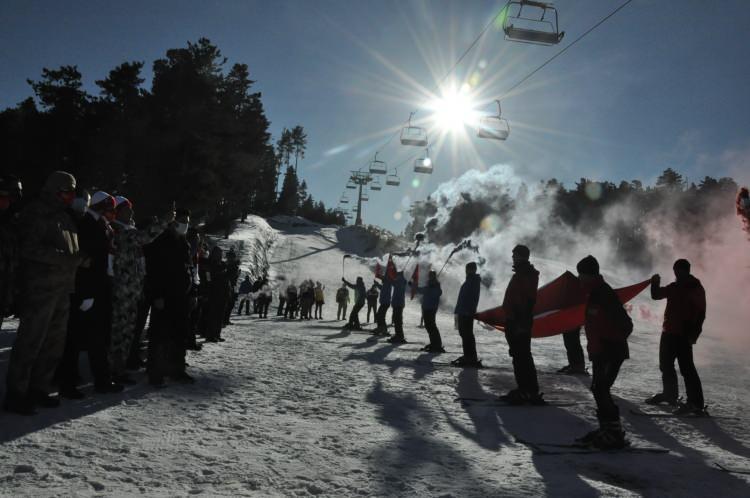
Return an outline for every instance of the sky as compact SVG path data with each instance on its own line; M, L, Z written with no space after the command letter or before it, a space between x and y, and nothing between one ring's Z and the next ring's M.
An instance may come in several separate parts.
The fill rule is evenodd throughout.
M508 164L528 184L554 177L570 186L581 178L615 181L638 179L651 184L666 167L676 168L694 182L705 176L731 176L743 183L750 183L750 99L747 94L750 75L750 1L724 0L708 7L704 0L636 0L513 91L507 90L621 4L623 0L558 0L559 26L566 34L559 46L538 46L504 40L502 30L493 25L453 71L452 67L505 2L444 0L315 0L130 1L126 2L7 0L0 2L0 108L12 106L32 94L26 78L38 78L43 67L77 64L91 93L97 92L94 82L123 61L144 61L148 88L152 62L170 49L207 36L230 61L248 63L276 138L284 127L303 126L308 133L308 149L299 171L315 198L335 207L351 170L366 169L376 150L392 171L397 166L402 185L372 192L363 210L364 221L401 232L408 218L404 212L412 202L425 199L437 186L472 168L483 170L495 164ZM493 99L502 98L502 115L510 122L511 136L504 142L478 138L472 125L436 123L431 103L436 99L462 86L479 114L493 114ZM394 132L408 120L411 111L417 111L414 121L428 129L433 175L414 174L412 164L425 150L401 145Z

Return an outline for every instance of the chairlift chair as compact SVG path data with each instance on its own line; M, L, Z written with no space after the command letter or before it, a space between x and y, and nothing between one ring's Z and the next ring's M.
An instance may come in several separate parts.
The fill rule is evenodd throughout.
M383 190L382 189L382 185L378 179L376 179L378 178L374 179L370 185L370 190L377 191Z
M557 10L552 4L533 0L510 0L505 7L506 11L503 27L506 39L520 42L545 45L555 45L561 41L565 33L559 31Z
M432 161L429 156L429 149L425 149L425 156L421 158L417 158L414 163L414 172L428 174L432 174L433 168Z
M346 204L350 201L349 200L345 193L341 196L341 197L339 201L342 204Z
M386 185L391 186L399 186L400 184L400 178L399 178L397 173L397 169L394 169L394 174L386 176Z
M501 116L501 105L499 100L496 100L498 111L497 115L493 116L486 116L481 118L479 124L477 132L478 137L483 138L501 140L505 140L508 138L510 131L510 127L508 121Z
M369 196L367 192L365 191L363 191L360 197L363 202L369 201Z
M353 190L357 188L354 182L350 179L347 183L346 186L347 189L351 189Z
M385 162L377 159L377 151L373 160L370 162L369 169L370 174L385 174L387 171L387 167Z
M423 147L428 144L427 133L425 129L411 124L411 119L415 113L411 112L407 126L402 129L400 136L400 141L402 145L416 146Z

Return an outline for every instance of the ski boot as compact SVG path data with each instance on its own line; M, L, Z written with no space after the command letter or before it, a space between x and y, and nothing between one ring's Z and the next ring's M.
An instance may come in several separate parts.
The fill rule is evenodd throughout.
M406 344L407 342L404 337L396 335L394 335L387 340L388 343L395 344Z
M451 365L456 367L469 368L484 368L480 360L469 360L462 356L457 359L452 361L451 360Z
M588 446L592 445L593 441L598 438L601 428L597 428L580 437L575 439L575 444L583 446Z
M671 406L678 406L679 399L676 397L671 397L663 393L658 393L648 398L644 401L646 404L653 405L657 405L665 403Z
M682 416L708 417L707 406L700 407L689 401L684 403L680 403L677 409L672 412L673 415Z
M446 352L444 348L440 346L434 346L431 344L429 344L420 349L422 350L420 351L437 354L444 353Z
M512 405L545 405L546 403L543 398L543 395L539 393L531 393L523 391L519 389L514 389L506 394L499 397L499 400Z

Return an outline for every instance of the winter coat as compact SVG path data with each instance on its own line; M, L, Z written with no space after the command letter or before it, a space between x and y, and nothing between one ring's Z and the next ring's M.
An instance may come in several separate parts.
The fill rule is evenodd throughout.
M466 280L462 285L460 289L456 305L454 310L454 314L472 317L476 314L480 293L480 288L481 280L478 274L468 275Z
M33 292L35 287L40 285L46 288L51 286L56 287L60 286L73 293L77 268L81 260L78 238L78 227L62 203L54 194L45 192L37 199L28 204L22 212L19 221L19 253L21 260L20 272L27 291Z
M147 271L146 284L147 295L150 300L160 299L181 300L186 298L192 287L192 264L189 245L184 236L178 234L171 229L167 229L163 232L151 243L144 247ZM204 267L202 271L208 282L209 265L204 259Z
M317 303L324 304L324 289L321 287L316 287L314 290L314 294L315 302Z
M705 291L700 281L690 274L682 281L676 281L663 288L652 282L651 289L651 295L653 299L668 299L664 315L663 330L664 334L672 334L685 336L694 343L700 335L706 312L706 302Z
M375 285L380 289L379 304L382 305L388 306L391 304L392 296L392 282L387 276L383 278L383 283L381 284L376 282Z
M359 281L354 284L344 281L344 283L355 291L355 305L364 305L366 292L366 289L363 281Z
M347 288L343 287L337 290L336 297L336 302L339 303L349 303L350 301L350 294Z
M78 225L80 251L84 259L78 270L76 278L76 294L80 299L96 298L110 295L111 289L111 278L113 274L110 264L110 257L114 262L113 255L114 233L110 225L104 218L93 213L89 212L82 217Z
M439 282L432 283L428 283L427 287L418 287L417 292L421 294L421 304L422 310L429 311L434 311L438 309L442 292L441 286Z
M253 283L248 279L242 281L239 288L239 293L242 294L247 294L251 292L252 292L253 287Z
M530 332L533 322L533 310L536 300L539 273L528 261L514 266L514 274L508 284L502 305L504 311L506 315L506 330L521 330Z
M374 286L369 289L367 293L366 300L367 298L368 305L375 306L376 306L378 302L378 298L379 294L377 286Z
M398 274L393 281L393 294L391 300L391 305L395 308L403 308L405 305L405 294L406 290L407 282L403 275Z
M288 300L297 299L297 289L295 286L291 285L289 286L288 286L286 290L287 298Z
M604 280L601 276L597 276L594 285L587 298L585 312L585 327L589 357L593 360L598 355L604 353L617 356L627 360L629 356L627 338L632 330L632 322L615 292Z

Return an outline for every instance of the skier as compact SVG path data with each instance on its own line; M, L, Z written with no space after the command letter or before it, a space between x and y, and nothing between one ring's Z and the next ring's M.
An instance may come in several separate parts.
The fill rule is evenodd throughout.
M465 266L466 279L460 289L456 305L454 310L455 320L455 325L458 330L462 340L463 356L451 361L452 366L480 368L483 366L477 357L476 344L473 329L474 317L477 308L480 295L480 287L481 281L480 277L477 273L477 263L471 262Z
M370 315L372 311L373 318L374 320L377 314L378 297L379 295L377 283L373 281L373 284L367 293L366 300L367 298L367 319L366 323L370 323Z
M113 286L112 339L109 357L114 381L123 384L132 384L136 382L126 374L126 363L134 336L139 304L144 288L145 274L142 246L143 238L134 225L132 204L126 197L118 196L115 200L116 219L112 224L114 232L114 256L113 267L114 277Z
M354 285L342 278L342 282L348 287L354 289L355 292L354 305L350 314L348 323L343 327L353 330L362 330L359 319L358 312L364 307L365 301L366 290L362 276L358 276Z
M337 316L337 320L345 320L347 315L347 308L350 301L350 294L348 289L345 283L342 283L341 287L337 290L336 297L336 302L338 303Z
M386 321L387 312L391 304L392 298L392 282L386 271L386 275L382 276L382 284L375 283L380 291L379 303L380 305L375 316L376 323L376 327L373 331L373 335L381 335L385 336L389 335L388 333Z
M322 319L322 308L324 304L324 291L325 287L319 282L317 282L314 290L315 310L315 319Z
M590 254L578 263L577 268L583 291L587 295L585 313L585 328L587 340L587 347L593 370L591 389L596 402L599 428L578 439L577 442L602 449L618 449L626 446L625 434L620 420L619 409L612 398L610 390L616 379L623 361L629 358L627 338L632 331L633 324L617 295L600 274L598 261Z
M221 331L225 323L225 311L228 303L231 299L232 291L228 266L222 259L223 251L219 246L215 246L211 249L206 276L208 285L207 288L207 297L204 308L205 322L204 336L207 342L225 342L221 335Z
M393 292L391 301L392 307L392 318L394 325L394 333L393 337L389 338L387 342L394 344L403 344L407 342L404 335L403 324L403 312L405 305L405 294L407 282L402 271L398 271L392 284L393 288Z
M124 385L112 381L112 373L109 358L111 343L113 302L112 303L113 249L113 231L109 221L114 221L115 211L115 199L106 192L98 191L91 196L91 205L78 224L80 249L84 260L77 272L76 283L69 333L76 335L80 333L81 337L85 342L91 372L94 378L95 391L99 393L113 393L123 391ZM79 379L78 368L79 348L67 349L60 367L61 386L64 393L70 393L77 397L76 386Z
M170 222L165 230L150 244L144 248L147 269L146 282L147 294L152 306L149 333L147 371L150 385L163 386L165 375L181 383L191 383L195 381L185 370L185 347L184 334L189 325L189 295L192 285L190 249L185 237L190 223L190 212L186 209L180 209L175 212L174 221Z
M706 302L705 291L700 281L690 273L691 265L686 259L678 259L673 266L676 281L664 287L660 287L660 276L656 273L651 280L651 297L656 300L667 299L659 352L659 363L662 374L663 391L647 399L645 403L652 404L666 403L675 406L678 401L678 380L674 365L676 359L683 377L688 400L676 410L675 414L703 414L705 408L701 382L693 360L693 346L701 333L706 311Z
M22 196L22 186L18 178L11 175L0 176L0 328L5 317L11 315L16 299L16 279L19 262L18 241L18 214L15 209Z
M71 205L75 195L76 180L71 174L57 170L47 178L39 197L28 204L21 214L19 228L20 263L24 278L19 281L19 312L20 321L8 363L4 409L18 414L31 415L35 413L35 404L47 407L59 406L59 398L51 396L53 377L64 350L68 315L70 303L69 295L73 291L77 266L80 261L76 226L66 209Z
M584 355L580 337L581 333L581 328L579 327L562 333L567 356L568 364L558 370L558 373L573 375L581 374L586 376L587 372Z
M246 275L244 280L241 283L239 288L240 302L237 312L238 316L242 314L243 304L245 307L245 315L249 315L251 313L249 312L251 299L249 295L252 289L253 284L251 280L249 275Z
M422 316L424 320L425 328L428 334L430 342L421 350L432 353L444 353L445 349L443 348L440 333L436 323L436 316L439 306L442 290L435 271L429 271L427 285L424 287L418 287L417 292L421 294L421 304Z
M297 303L298 299L297 294L297 287L292 283L286 288L287 303L284 315L285 319L294 319L297 309Z
M529 261L530 252L529 248L523 245L518 245L512 250L513 270L514 274L507 286L502 306L506 316L505 336L509 346L509 353L513 360L513 368L517 387L500 398L512 404L540 404L544 402L539 394L537 374L531 350L531 331L533 323L533 310L536 300L539 273Z

